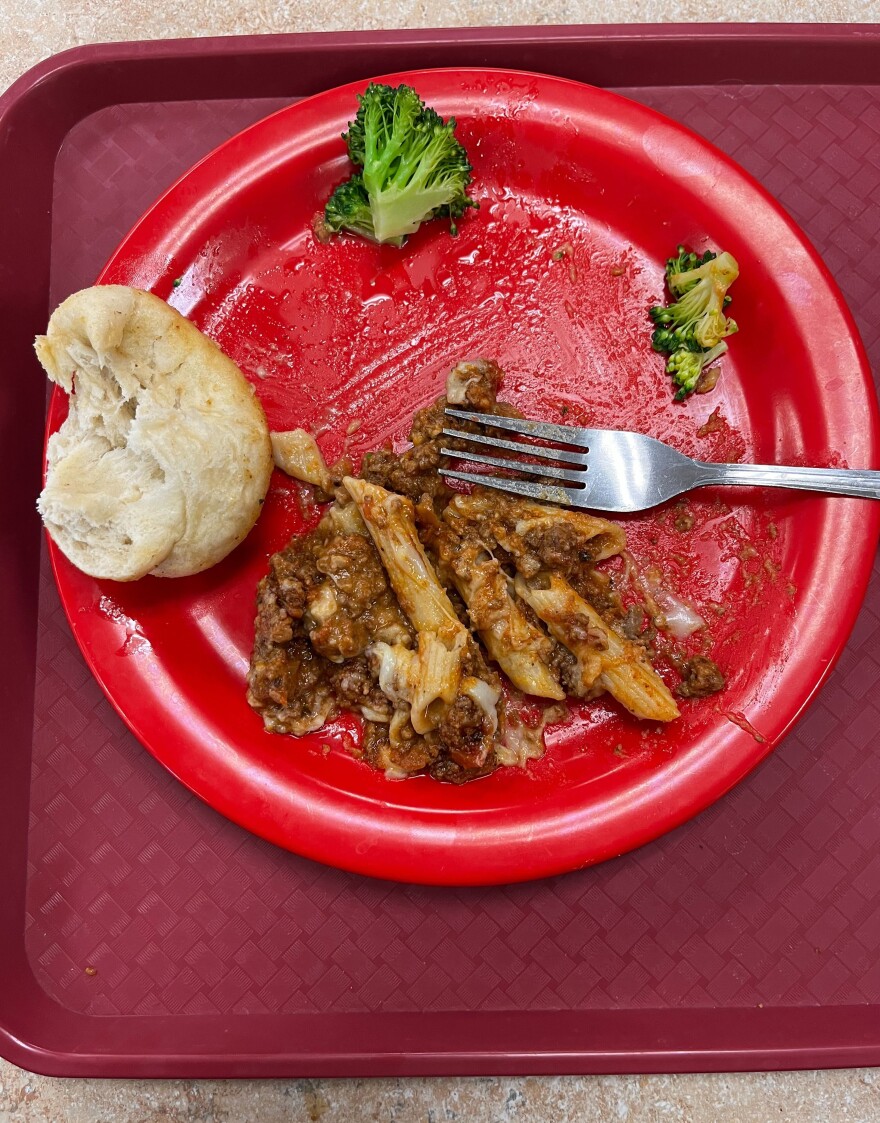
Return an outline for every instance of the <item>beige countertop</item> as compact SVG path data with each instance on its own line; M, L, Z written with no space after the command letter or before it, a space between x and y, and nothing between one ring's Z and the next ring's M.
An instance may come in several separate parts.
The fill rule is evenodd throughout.
M866 1123L880 1119L880 1076L874 1070L763 1074L536 1078L208 1081L108 1081L41 1078L0 1060L0 1122L102 1123L260 1121L321 1121L325 1123L487 1121L526 1123L641 1121L648 1123L760 1123L771 1120L804 1123ZM4 88L40 59L69 47L94 42L165 37L413 27L679 21L880 22L880 0L536 0L450 0L442 6L425 0L377 0L369 6L360 0L341 0L334 11L306 0L161 0L153 5L104 4L95 0L0 0L3 49L0 58L0 88Z

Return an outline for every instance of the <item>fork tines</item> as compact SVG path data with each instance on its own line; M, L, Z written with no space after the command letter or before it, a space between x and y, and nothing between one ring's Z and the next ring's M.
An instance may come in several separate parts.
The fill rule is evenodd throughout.
M536 444L529 440L509 440L483 433L444 428L442 435L459 440L522 454L530 459L517 460L444 447L440 450L444 456L540 478L535 482L515 477L500 477L442 469L443 475L466 482L491 487L540 500L564 504L576 503L576 492L584 486L584 476L587 466L587 453ZM524 437L571 445L577 445L577 439L570 428L553 424L446 408L445 413L450 417L476 423L488 428L505 430ZM563 480L571 486L557 486L539 481L547 478Z

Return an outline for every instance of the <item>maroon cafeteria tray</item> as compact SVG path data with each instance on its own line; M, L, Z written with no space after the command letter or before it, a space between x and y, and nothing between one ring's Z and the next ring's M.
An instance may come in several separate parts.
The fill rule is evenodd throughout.
M45 559L34 503L39 482L46 383L30 348L52 305L94 279L110 251L147 205L188 166L231 134L280 105L329 86L401 68L459 65L534 69L618 89L690 126L731 154L775 194L818 246L853 309L875 369L880 369L880 311L875 292L880 230L880 28L727 25L430 31L164 42L80 48L39 65L0 98L0 331L6 353L0 399L3 516L0 520L0 708L4 730L0 797L0 1053L27 1069L65 1075L202 1076L631 1072L845 1066L880 1063L880 694L880 580L873 581L855 632L835 672L794 734L733 792L690 824L625 857L565 877L507 887L458 890L398 885L336 871L276 849L221 818L172 779L132 737L89 674L67 627Z

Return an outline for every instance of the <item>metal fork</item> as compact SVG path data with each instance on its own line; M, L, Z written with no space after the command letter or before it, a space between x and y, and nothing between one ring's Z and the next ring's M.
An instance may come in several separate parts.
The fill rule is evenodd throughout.
M446 408L445 415L496 429L569 446L563 449L448 428L441 430L445 436L539 458L544 464L447 448L440 449L447 457L563 481L569 486L441 469L444 476L560 505L621 513L645 510L692 489L707 486L765 486L814 491L847 496L880 499L880 471L714 463L695 460L656 439L633 432L565 426Z

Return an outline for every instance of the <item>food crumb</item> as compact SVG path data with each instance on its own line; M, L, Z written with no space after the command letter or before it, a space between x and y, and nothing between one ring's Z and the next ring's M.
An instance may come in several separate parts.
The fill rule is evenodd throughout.
M614 755L620 758L626 758L628 754L624 751L622 744L618 743L613 750L613 755Z
M295 481L296 485L295 489L295 493L301 515L305 518L310 517L317 503L316 490L313 485L299 481Z
M92 977L97 976L97 969L93 966L89 965L84 968L84 972L87 976Z
M778 528L774 522L770 522L767 527L768 536L771 540L775 540L778 536Z
M757 743L761 744L766 743L766 738L756 730L742 712L738 711L728 711L717 709L716 711L732 723L750 735Z
M331 750L331 746L327 743L322 743L321 748L322 752L325 756L329 754Z
M346 430L346 434L350 436L357 432L361 427L361 420L353 420L349 425Z
M672 660L683 679L674 691L681 697L686 698L703 697L723 690L726 685L725 677L713 660L700 655L696 655L686 660Z
M697 437L704 437L714 432L724 429L727 424L726 420L720 415L720 407L716 407L709 416L709 417L697 431Z
M311 225L313 233L317 241L321 244L328 244L332 236L332 232L330 228L326 223L323 211L318 211L313 217Z
M686 510L681 510L676 516L673 523L675 530L680 533L684 533L693 529L695 521L694 516Z
M721 368L715 364L704 368L699 376L695 389L695 394L704 394L709 392L715 388L721 373Z
M351 475L353 471L353 464L351 458L346 455L341 458L330 467L331 478L338 483L346 476Z
M617 265L610 268L611 276L615 277L619 277L625 275L625 269L621 266Z
M577 283L578 277L576 264L573 259L574 249L570 243L565 243L552 251L551 258L555 263L569 258L568 272L570 281L573 285Z

